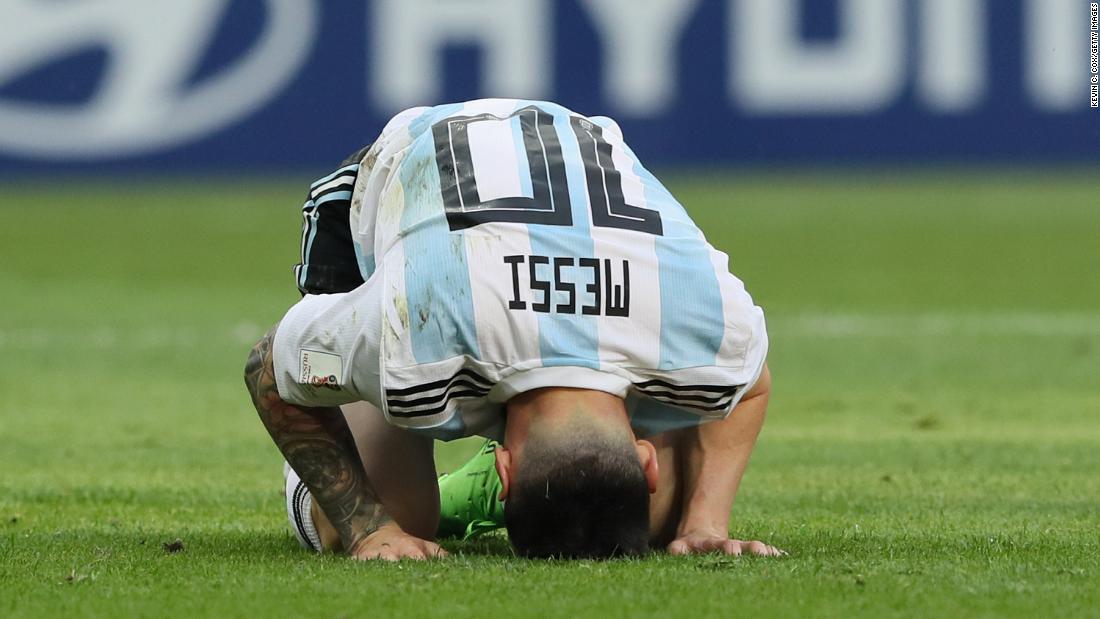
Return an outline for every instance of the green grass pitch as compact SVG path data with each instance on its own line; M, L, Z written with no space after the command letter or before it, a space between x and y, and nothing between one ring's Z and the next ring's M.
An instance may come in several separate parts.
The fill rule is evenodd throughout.
M296 298L289 267L296 259L302 183L231 185L224 183L82 183L46 190L25 183L0 188L0 616L424 617L913 616L1098 616L1100 602L1100 182L1087 173L795 175L742 172L734 175L678 176L669 183L768 313L775 387L770 416L735 507L730 529L739 537L765 539L791 552L781 560L709 557L600 562L531 562L513 558L500 536L471 544L447 542L452 557L436 563L364 564L299 551L284 521L279 458L251 409L239 376L249 346ZM454 467L475 445L469 441L439 447L440 468ZM179 537L185 549L169 554L163 545Z

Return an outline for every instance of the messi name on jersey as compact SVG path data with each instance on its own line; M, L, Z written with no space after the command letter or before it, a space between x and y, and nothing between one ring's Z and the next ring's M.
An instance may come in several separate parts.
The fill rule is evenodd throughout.
M630 265L628 260L614 260L605 258L562 256L528 255L503 255L503 263L510 266L513 295L508 304L510 310L548 313L596 315L628 317L630 302ZM524 278L529 285L522 286Z

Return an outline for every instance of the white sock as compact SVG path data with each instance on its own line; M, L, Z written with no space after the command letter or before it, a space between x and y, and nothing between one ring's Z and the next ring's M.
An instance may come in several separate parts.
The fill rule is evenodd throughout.
M289 465L284 463L285 492L287 515L292 531L303 548L317 552L323 552L322 544L313 522L311 509L312 505L312 497L308 489Z

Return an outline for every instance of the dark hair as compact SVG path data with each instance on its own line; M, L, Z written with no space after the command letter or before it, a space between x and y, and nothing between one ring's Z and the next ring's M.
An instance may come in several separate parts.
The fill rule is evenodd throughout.
M649 494L646 479L632 442L591 436L585 438L556 441L532 437L525 446L522 461L515 464L505 509L505 517L509 538L519 555L532 558L608 558L618 556L639 556L648 553L649 523Z

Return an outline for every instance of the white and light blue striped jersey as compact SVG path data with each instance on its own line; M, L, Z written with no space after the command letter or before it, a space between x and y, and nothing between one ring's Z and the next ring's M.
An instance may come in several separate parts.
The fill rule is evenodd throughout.
M598 389L624 397L636 431L648 434L725 417L761 372L768 345L762 312L728 268L727 256L713 248L669 191L638 160L611 119L583 116L551 102L489 99L405 111L394 118L362 160L350 204L352 233L366 285L381 286L380 406L392 423L422 430L441 438L499 433L504 401L519 393L546 385Z

